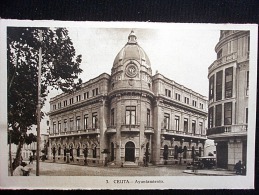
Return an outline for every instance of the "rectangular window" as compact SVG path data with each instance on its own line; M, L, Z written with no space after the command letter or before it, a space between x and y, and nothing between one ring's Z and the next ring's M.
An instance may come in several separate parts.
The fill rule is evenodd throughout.
M147 109L147 126L150 127L151 126L150 123L150 109Z
M56 122L53 122L53 133L56 134Z
M197 101L193 100L192 103L192 104L195 108L197 105Z
M77 102L81 101L81 95L77 95L79 96L76 96L76 100Z
M68 131L67 130L67 119L64 119L64 132Z
M98 122L97 117L97 113L93 113L92 116L92 127L93 129L97 129L97 120Z
M186 118L184 118L184 132L188 132L188 119Z
M73 104L73 98L71 98L69 99L70 105Z
M61 121L58 121L58 133L62 132L61 131Z
M95 89L93 89L92 91L92 95L94 98L95 94Z
M193 120L192 123L192 133L195 134L196 132L196 121Z
M203 109L203 105L204 104L200 103L200 109Z
M64 107L67 106L67 101L66 99L63 103Z
M96 95L98 95L99 94L98 89L97 87L96 89Z
M115 122L114 124L114 117L115 113L114 112L114 108L112 108L111 111L111 126L114 126Z
M84 100L86 99L86 93L83 94Z
M53 110L56 110L56 105L53 105Z
M230 103L225 103L224 106L224 125L231 125L232 123L232 102L228 102Z
M216 108L215 113L216 111L215 116L215 126L218 127L216 126L221 126L222 116L222 105L220 104L221 105L216 105L215 110Z
M249 71L247 71L247 75L245 76L247 76L246 81L246 87L249 88Z
M209 82L209 100L213 100L214 98L214 75L210 77Z
M126 109L126 125L135 125L136 123L136 107L134 106L127 106Z
M89 92L86 92L86 97L88 100L89 96Z
M165 95L169 97L171 97L171 90L165 89Z
M88 115L86 115L88 114L84 115L84 129L85 131L88 127Z
M217 56L217 60L218 59L222 57L222 48L219 52L218 50Z
M80 130L80 116L77 116L76 119L76 130Z
M170 114L166 113L164 113L164 129L169 129L170 127Z
M61 102L58 103L58 108L61 108Z
M222 87L223 71L220 71L216 73L216 100L221 100L222 98Z
M201 122L199 122L199 128L200 134L204 134L202 133L203 131L203 123Z
M231 68L227 68L225 71L225 98L231 98L232 96L233 80L233 67L229 67Z
M214 113L214 109L212 106L210 109L209 107L208 120L208 128L212 128L213 126Z
M187 97L185 97L184 100L186 104L189 104L189 98Z
M73 131L74 125L74 123L73 118L70 118L70 124L69 122L70 130L71 131Z
M179 131L179 119L180 117L179 116L175 116L175 130L178 131Z
M248 37L248 45L247 43L248 47L249 48L247 48L249 52L250 50L250 37Z
M246 108L246 123L248 123L248 108Z
M179 101L180 101L181 97L180 98L180 94L176 93L175 94L175 99Z

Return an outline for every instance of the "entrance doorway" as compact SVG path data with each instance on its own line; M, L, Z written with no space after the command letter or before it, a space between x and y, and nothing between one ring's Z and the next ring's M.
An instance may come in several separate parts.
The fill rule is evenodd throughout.
M225 170L228 166L228 143L226 142L218 142L217 147L216 145L217 157L217 167L221 168L225 168Z
M114 161L114 144L115 143L111 142L111 161Z
M129 161L134 162L135 160L135 145L134 143L130 141L131 142L127 142L125 146L125 161Z

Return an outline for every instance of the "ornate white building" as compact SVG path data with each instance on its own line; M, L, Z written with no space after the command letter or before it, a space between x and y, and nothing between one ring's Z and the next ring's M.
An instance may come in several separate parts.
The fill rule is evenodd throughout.
M249 31L222 30L220 35L220 39L215 48L217 55L217 60L214 61L209 68L208 72L209 84L209 103L208 126L207 136L215 141L217 154L217 166L223 168L233 169L234 165L240 160L246 163L247 151L247 125L248 121L249 77Z
M157 164L177 164L190 162L196 153L203 157L206 135L207 113L207 101L205 97L193 91L158 73L152 76L151 64L148 57L142 48L138 45L136 34L132 31L128 37L128 41L115 58L111 71L111 76L105 73L84 83L81 89L71 94L64 93L55 97L50 100L51 109L49 115L51 124L49 142L50 140L50 149L49 154L55 150L55 161L66 161L70 163L84 163L84 150L88 151L87 155L88 163L103 164L105 159L115 165L120 166L129 162L136 165L141 165L145 157L150 163Z

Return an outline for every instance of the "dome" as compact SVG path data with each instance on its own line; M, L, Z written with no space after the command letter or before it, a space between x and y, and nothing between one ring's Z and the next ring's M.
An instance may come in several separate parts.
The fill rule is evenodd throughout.
M126 44L117 55L115 59L113 64L113 68L115 68L119 65L123 65L127 60L135 60L139 62L140 64L145 66L148 68L152 67L151 66L149 59L147 55L143 49L139 46L137 42L137 38L133 30L132 30L128 37L128 41Z

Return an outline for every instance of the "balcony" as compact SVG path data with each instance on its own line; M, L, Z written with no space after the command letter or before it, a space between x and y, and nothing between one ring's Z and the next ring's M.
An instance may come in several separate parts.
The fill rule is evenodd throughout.
M195 137L200 138L198 137L202 138L206 138L206 135L201 135L203 134L189 132L183 131L172 130L166 129L162 129L161 131L161 135L173 135L187 137Z
M108 134L112 134L116 133L116 126L110 126L108 127L107 128L106 133Z
M100 129L96 128L89 128L84 130L82 129L83 130L69 131L63 132L50 134L50 137L63 137L77 135L87 135L100 134Z
M154 134L154 128L149 126L145 126L145 128L144 133L149 134Z
M140 125L125 125L125 124L121 126L121 132L139 132L140 130L139 129Z
M211 64L209 68L209 72L213 71L213 70L222 65L230 62L233 61L237 60L237 53L235 52L230 54L229 54L220 58L216 60Z
M247 132L247 125L245 124L241 124L243 125L234 125L222 126L211 128L207 130L207 134L208 136L211 135L215 134L230 133L238 133Z

